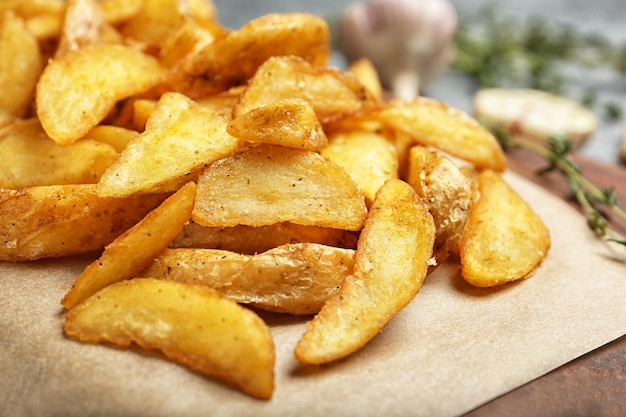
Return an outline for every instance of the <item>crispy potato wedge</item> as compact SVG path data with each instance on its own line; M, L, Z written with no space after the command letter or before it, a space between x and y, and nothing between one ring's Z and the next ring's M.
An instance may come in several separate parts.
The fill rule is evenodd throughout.
M265 226L256 227L243 225L228 227L209 227L200 225L190 220L184 227L182 231L169 246L173 248L199 248L220 249L250 255L266 251L272 248L286 244L302 243L309 242L350 249L355 249L358 236L355 232L324 227L300 225L288 222L277 223Z
M354 74L357 78L372 94L372 95L378 99L382 99L383 95L383 88L377 71L371 60L365 58L361 58L354 61L348 66L348 71Z
M328 300L317 315L308 324L305 332L295 348L295 356L301 362L307 364L321 364L344 358L364 346L383 328L385 324L411 301L418 292L427 273L431 258L435 234L435 225L426 205L409 185L401 180L391 179L383 185L375 198L357 246L354 273L345 279L339 292Z
M27 28L23 19L11 11L0 14L0 92L0 111L18 117L23 116L31 106L36 84L43 68L43 61L37 40Z
M158 54L159 50L165 41L184 25L186 19L183 3L178 0L143 0L143 4L139 12L125 22L120 31L124 38L132 39L143 46L143 48L152 53Z
M366 198L368 205L372 202L378 190L389 179L398 177L398 160L396 148L386 137L379 133L355 130L348 132L331 135L328 146L320 151L323 156L345 169L359 186Z
M299 98L288 98L260 107L251 110L234 118L228 126L228 132L232 135L246 141L260 143L267 143L299 149L315 151L319 150L327 145L328 140L314 110L308 102Z
M121 25L128 20L140 13L146 0L100 0L99 4L105 16L106 21L115 26Z
M503 151L496 138L475 119L459 110L449 107L445 103L426 97L418 97L412 100L396 99L391 100L380 113L379 117L388 127L408 135L418 144L426 146L431 146L468 162L480 169L490 169L501 172L506 168L506 158Z
M59 57L72 50L77 50L86 45L101 43L109 43L118 44L122 42L121 36L117 30L106 21L104 13L99 4L94 0L68 0L58 45L55 53L55 57Z
M166 195L144 195L122 199L103 199L97 196L95 183L85 185L57 185L34 187L17 190L0 189L0 261L23 262L46 258L52 258L85 253L101 249L139 221L151 210L165 199Z
M80 138L104 119L118 101L129 96L147 91L161 80L164 72L157 60L127 46L111 44L94 44L85 46L78 50L68 52L62 56L49 62L38 81L36 94L37 114L47 134L60 144L66 145Z
M239 146L239 140L229 135L226 131L227 121L210 109L203 107L179 93L170 92L163 95L158 102L148 121L144 132L128 144L116 162L105 171L98 184L98 191L101 196L114 197L122 197L137 193L147 193L173 191L190 180L195 180L202 170L211 163L234 152Z
M193 206L196 188L195 183L191 182L182 187L160 205L149 213L138 223L118 237L106 247L100 258L89 265L76 280L61 302L64 307L68 310L103 288L113 283L134 277L165 249L181 230L184 224L189 220Z
M131 141L136 138L140 133L135 130L129 129L118 126L110 125L97 125L85 135L83 139L89 139L107 144L114 148L118 153L122 152Z
M302 315L317 313L326 300L337 292L344 278L352 272L354 261L354 250L334 247L312 243L297 243L284 245L253 255L244 255L228 251L213 249L168 249L143 271L137 276L165 279L181 282L203 284L215 289L224 296L240 303L251 304L258 308L272 312Z
M358 112L378 107L379 102L359 81L354 75L348 72L343 72L331 67L316 67L301 58L293 56L278 56L267 59L259 68L250 81L248 87L242 94L239 102L233 109L234 118L255 108L264 106L288 98L300 98L308 101L315 111L321 123L325 124Z
M245 83L269 57L291 55L299 57L315 66L320 66L326 64L330 55L329 41L330 32L326 21L320 17L302 13L282 13L280 14L268 14L252 20L237 30L231 31L224 36L218 38L195 56L195 61L188 67L189 75L194 76L200 75L218 90Z
M68 335L81 341L90 343L107 342L126 348L133 342L145 349L158 349L168 358L200 373L218 378L232 384L251 396L261 399L271 399L274 386L274 343L268 326L253 312L228 299L222 297L213 289L203 286L146 278L137 278L108 286L72 309L65 316L64 330Z
M343 169L315 152L305 151L273 145L265 144L244 149L234 155L215 162L204 171L198 181L198 194L193 214L194 221L205 226L224 227L240 225L261 226L288 221L293 223L356 231L362 227L367 211L363 195L357 185Z
M532 209L506 182L500 175L490 170L485 170L479 174L478 183L479 198L470 210L466 226L459 243L462 277L471 284L480 287L490 287L527 277L535 270L548 253L551 243L549 231L541 219Z
M116 150L110 145L92 140L81 140L66 146L60 146L46 135L37 119L29 119L19 121L0 129L0 158L3 162L0 172L0 188L17 189L31 186L96 183L104 172L115 160L117 156Z
M428 206L436 227L436 237L434 247L434 255L438 264L442 263L457 246L464 229L474 198L474 191L472 180L463 173L452 160L438 153L421 146L416 146L410 149L409 171L407 181Z

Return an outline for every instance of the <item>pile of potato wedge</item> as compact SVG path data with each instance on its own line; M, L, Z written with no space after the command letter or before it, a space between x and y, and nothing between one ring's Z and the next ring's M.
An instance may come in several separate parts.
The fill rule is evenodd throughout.
M270 399L274 391L274 345L270 329L255 311L301 315L309 323L293 354L303 364L321 364L344 358L361 348L415 297L428 274L442 262L458 262L463 277L472 285L490 287L530 276L547 254L550 246L549 230L526 202L502 178L507 159L495 138L472 117L429 97L384 100L375 70L368 61L358 61L345 71L328 66L330 32L324 19L301 13L264 15L235 30L222 26L211 0L6 0L0 3L0 214L0 261L23 262L94 252L94 261L81 273L63 298L66 334L80 341L157 349L173 361L223 381L258 399Z

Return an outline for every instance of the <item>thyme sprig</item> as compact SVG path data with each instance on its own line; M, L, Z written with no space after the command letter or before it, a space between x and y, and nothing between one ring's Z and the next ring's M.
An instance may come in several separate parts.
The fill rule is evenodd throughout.
M456 56L451 66L473 78L482 87L502 87L519 86L537 89L560 95L568 95L564 66L572 66L582 68L609 68L618 78L626 80L626 45L615 45L603 36L596 33L581 33L572 24L560 23L537 16L531 16L524 21L503 14L494 6L489 6L471 14L461 13L455 38ZM619 120L624 114L624 110L618 103L605 103L604 113L609 120ZM590 87L580 100L587 106L597 105L597 94Z
M563 136L554 136L549 139L546 146L527 140L514 137L500 128L486 125L492 131L503 147L523 148L531 151L545 158L549 162L547 166L537 171L540 175L555 171L562 173L565 177L572 193L586 215L588 225L595 234L607 240L626 246L626 238L610 228L608 220L599 208L601 206L608 210L616 217L626 222L626 213L619 208L617 196L612 188L600 189L584 177L579 166L572 158L570 153L571 147L568 141Z

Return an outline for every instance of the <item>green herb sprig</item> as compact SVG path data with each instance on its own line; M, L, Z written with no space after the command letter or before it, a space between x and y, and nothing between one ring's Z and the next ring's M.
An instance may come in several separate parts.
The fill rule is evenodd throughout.
M598 206L603 206L619 219L626 222L626 213L618 207L618 197L611 188L600 189L584 177L580 168L571 157L571 147L566 139L561 136L554 136L549 139L546 146L531 141L513 137L502 129L484 124L492 131L503 147L525 148L543 157L548 161L548 165L536 172L540 175L555 171L561 172L565 177L571 191L586 215L588 225L595 234L607 240L626 246L626 238L610 228L608 219L602 213Z
M519 86L541 90L561 95L568 95L563 69L564 64L585 68L609 68L621 79L626 79L626 45L614 45L601 35L593 33L582 33L576 30L573 25L555 22L539 16L531 16L525 22L503 14L494 6L490 6L471 14L460 13L459 23L455 38L456 54L452 67L474 78L481 87L500 87ZM618 103L606 103L604 113L609 120L615 120L623 117L624 111ZM596 95L590 88L580 100L589 107L596 104Z

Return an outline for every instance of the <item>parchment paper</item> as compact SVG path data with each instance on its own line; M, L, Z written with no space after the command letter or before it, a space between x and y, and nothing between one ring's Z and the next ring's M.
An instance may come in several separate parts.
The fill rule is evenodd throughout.
M293 349L305 326L302 318L262 315L271 325L277 349L275 397L266 402L252 399L214 380L206 378L165 360L159 353L146 353L137 349L123 350L105 345L87 345L63 337L60 300L85 265L93 258L85 257L21 264L0 263L0 416L275 416L452 416L462 414L626 333L626 261L624 248L608 246L592 236L583 218L565 203L516 175L507 174L508 181L529 201L551 229L553 243L550 254L532 278L493 290L473 289L462 281L455 264L445 264L430 275L414 301L387 325L381 333L360 352L339 363L321 367L300 367L292 356Z

